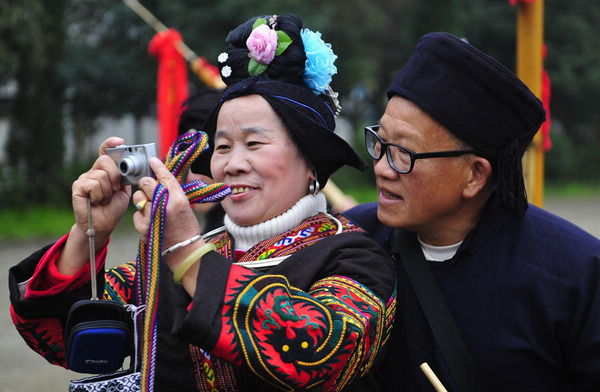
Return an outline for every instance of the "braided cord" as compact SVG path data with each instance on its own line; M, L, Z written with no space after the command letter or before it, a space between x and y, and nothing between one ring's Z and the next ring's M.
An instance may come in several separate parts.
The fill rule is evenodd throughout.
M141 391L150 392L154 391L157 338L157 313L159 294L159 281L164 225L168 200L168 189L162 184L158 183L152 199L151 219L146 242L140 241L136 260L137 274L136 285L138 305L146 303L146 310L143 322L143 328L141 339ZM170 148L165 161L165 166L180 182L189 166L202 152L208 148L208 136L203 132L195 132L181 135ZM201 181L197 180L181 186L191 204L196 203L220 201L232 192L225 183L218 183L209 185Z

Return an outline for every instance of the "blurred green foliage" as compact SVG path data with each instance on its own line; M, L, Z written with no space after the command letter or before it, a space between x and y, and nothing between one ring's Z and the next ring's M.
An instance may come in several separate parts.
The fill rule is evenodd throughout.
M119 0L0 0L0 117L9 120L9 136L6 145L6 162L0 164L0 210L41 203L69 207L71 182L88 167L93 157L77 156L65 159L66 126L75 145L82 145L95 131L95 120L102 116L118 117L130 113L137 119L156 115L156 60L146 52L154 30ZM336 63L339 69L332 86L340 94L344 118L350 122L350 140L362 155L362 126L377 122L384 109L386 88L410 55L420 36L431 31L447 31L464 38L513 70L515 63L516 23L518 8L509 6L508 0L371 0L332 0L327 2L312 0L143 0L143 4L163 23L179 30L188 46L214 64L229 31L249 17L261 14L299 13L308 28L320 31L339 57ZM545 66L552 82L551 104L553 148L546 156L546 182L575 181L598 182L600 167L599 133L600 113L595 106L600 100L600 36L597 32L597 22L600 18L600 3L586 0L545 0L545 42L549 51ZM345 168L333 177L342 189L373 187L374 178L371 170L360 174ZM191 91L201 86L201 82L190 73ZM16 86L14 95L4 94L6 86Z

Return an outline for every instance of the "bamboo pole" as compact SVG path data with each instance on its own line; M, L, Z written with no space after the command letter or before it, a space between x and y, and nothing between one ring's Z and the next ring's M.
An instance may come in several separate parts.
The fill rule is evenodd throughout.
M357 205L358 204L354 198L346 194L330 179L322 190L325 195L330 205L333 212L342 212Z
M157 32L167 31L168 27L159 20L146 8L140 3L136 0L123 0L124 3L141 18ZM198 56L184 43L180 42L177 49L187 61L191 61Z
M436 391L437 392L447 392L447 390L435 374L431 368L427 363L428 362L424 362L424 363L420 365L421 370L422 370Z
M516 71L517 75L530 89L541 100L542 86L542 73L543 67L542 50L544 30L544 19L543 15L544 5L544 0L536 0L532 2L519 2L519 7L517 21L517 62ZM529 201L539 207L543 207L544 175L544 160L543 137L539 129L532 142L525 153L523 160L525 183Z
M220 78L216 78L203 74L199 68L207 65L206 60L200 57L182 41L177 43L176 48L183 57L189 62L190 66L196 75L198 75L207 86L219 89L226 87L224 82ZM136 0L122 0L126 5L148 24L158 33L169 30L168 27L159 20L146 8Z

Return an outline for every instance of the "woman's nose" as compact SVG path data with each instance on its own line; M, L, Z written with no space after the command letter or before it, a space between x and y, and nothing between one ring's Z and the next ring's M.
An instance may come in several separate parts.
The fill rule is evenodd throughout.
M229 174L236 174L243 173L247 172L251 170L251 165L246 154L244 152L237 150L239 151L233 151L229 156L225 168L225 172Z

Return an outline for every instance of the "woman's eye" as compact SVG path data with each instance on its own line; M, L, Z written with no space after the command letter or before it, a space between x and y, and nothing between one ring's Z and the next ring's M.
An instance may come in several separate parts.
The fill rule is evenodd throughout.
M215 146L215 150L226 150L230 148L229 145L225 144L216 144Z
M258 146L262 144L260 141L248 141L247 144L248 147L253 147Z

